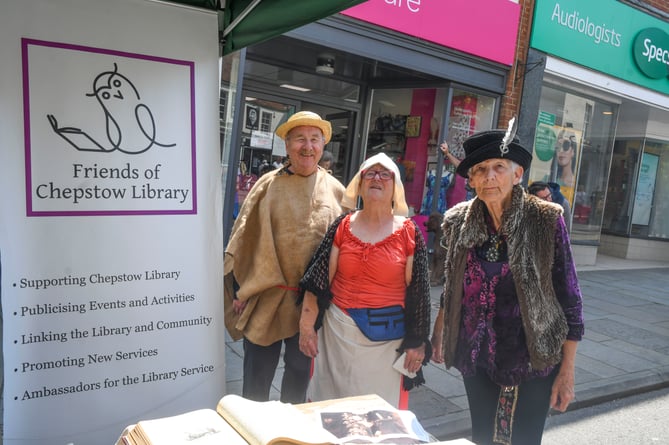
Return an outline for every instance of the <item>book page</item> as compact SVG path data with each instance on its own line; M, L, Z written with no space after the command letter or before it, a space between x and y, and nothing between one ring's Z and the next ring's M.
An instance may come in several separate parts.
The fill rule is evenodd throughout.
M308 413L327 430L337 437L337 444L352 443L378 443L411 444L429 443L432 438L424 429L412 412L407 410L399 410L377 395L372 394L361 396L351 397L302 405L301 409Z
M139 445L218 445L222 444L231 445L248 445L246 441L223 419L213 409L203 409L185 413L180 415L150 420L144 420L137 423L130 433L133 442Z
M217 408L218 413L226 420L247 440L250 445L274 445L289 444L312 445L323 445L335 443L336 438L293 405L277 401L259 402L249 400L236 395L226 395L219 402Z
M404 444L418 444L427 443L431 440L429 434L425 431L411 412L402 410L353 410L335 411L332 407L319 413L323 427L337 437L337 443L381 443Z
M458 439L456 439L452 440L442 441L432 443L429 445L475 445L474 443L466 439L462 438Z

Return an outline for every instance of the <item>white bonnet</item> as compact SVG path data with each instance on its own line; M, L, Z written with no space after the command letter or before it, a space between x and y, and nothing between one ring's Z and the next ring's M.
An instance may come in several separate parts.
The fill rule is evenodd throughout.
M408 216L409 210L406 202L404 188L402 183L399 169L396 163L384 153L379 153L364 161L356 174L347 186L341 203L344 208L355 209L359 192L360 182L362 177L361 173L371 167L377 164L381 165L394 173L393 214L400 216Z

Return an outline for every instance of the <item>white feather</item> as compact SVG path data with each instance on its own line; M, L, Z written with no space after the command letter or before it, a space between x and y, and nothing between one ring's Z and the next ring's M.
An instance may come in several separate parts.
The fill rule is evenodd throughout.
M509 150L508 146L513 140L515 136L517 130L516 119L516 115L510 119L508 123L508 127L500 145L500 151L503 157Z

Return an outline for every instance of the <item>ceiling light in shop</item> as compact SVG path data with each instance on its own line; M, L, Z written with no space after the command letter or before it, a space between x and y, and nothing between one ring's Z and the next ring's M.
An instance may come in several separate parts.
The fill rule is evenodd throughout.
M311 89L290 84L281 84L280 87L281 87L302 92L306 92L311 91Z

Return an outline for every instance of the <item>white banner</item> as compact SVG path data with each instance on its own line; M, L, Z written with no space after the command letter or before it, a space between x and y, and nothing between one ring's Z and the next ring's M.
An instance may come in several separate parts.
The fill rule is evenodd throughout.
M4 375L4 444L30 445L110 445L127 425L142 419L172 415L199 408L213 408L223 394L225 382L222 295L222 209L218 114L218 29L216 13L152 0L36 0L0 2L0 245Z

